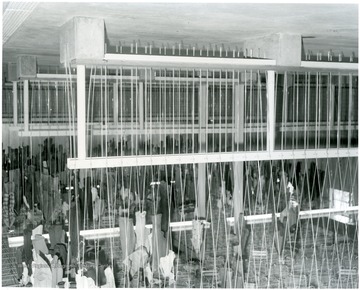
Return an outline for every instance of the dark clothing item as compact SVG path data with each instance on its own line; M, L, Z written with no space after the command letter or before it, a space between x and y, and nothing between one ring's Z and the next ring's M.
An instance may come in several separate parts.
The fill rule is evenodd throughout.
M61 225L51 225L49 229L49 233L51 245L52 248L54 248L56 244L60 243L64 243L64 235L63 226Z
M166 234L168 230L169 224L169 206L168 202L167 185L165 181L161 181L159 188L160 198L159 208L158 213L162 215L161 220L161 230Z
M59 243L54 246L54 254L58 254L60 260L63 266L67 265L67 250L66 245L62 243ZM65 275L65 270L63 273L64 277Z
M77 206L75 201L72 201L71 204L69 214L69 221L70 241L71 257L76 258L78 254L79 234L82 224L82 216L80 212L80 203L78 199Z
M18 247L16 250L16 261L17 265L16 265L18 277L19 279L22 275L23 271L23 266L22 264L23 260L22 255L23 257L23 247Z
M33 260L32 252L32 248L33 248L31 239L32 231L32 227L30 224L24 231L24 244L22 254L22 261L25 262L28 268L29 277L32 273L32 269L31 264Z
M83 201L84 207L87 212L85 214L85 218L89 218L88 219L91 223L93 220L93 208L92 199L91 188L92 190L91 182L91 178L87 176L85 190L86 190L86 194Z

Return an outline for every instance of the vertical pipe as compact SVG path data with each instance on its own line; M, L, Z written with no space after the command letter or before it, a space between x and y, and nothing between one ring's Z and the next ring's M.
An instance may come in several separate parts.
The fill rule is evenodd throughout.
M319 114L318 116L319 106L319 90L320 86L319 81L319 74L317 71L316 76L316 82L315 99L315 141L314 148L317 149L318 143L318 122Z
M139 117L139 126L140 130L143 130L144 128L144 85L142 81L138 83L139 99L138 99Z
M130 108L131 116L131 143L130 141L131 147L131 155L134 155L134 127L133 129L134 121L134 90L133 73L134 69L132 67L131 72L131 85L130 83L131 93L130 104L131 110Z
M115 83L113 85L113 100L114 98L113 105L113 113L114 123L116 126L117 129L119 113L119 111L118 113L119 105L119 98L118 89L119 85L118 82L118 78Z
M349 74L349 100L348 123L348 148L350 148L351 144L352 131L351 127L351 123L354 118L353 99L353 94L352 85L353 87L352 78L352 74Z
M234 118L235 122L235 140L237 151L239 151L239 147L242 151L243 150L244 142L244 120L245 104L244 100L245 94L245 85L243 84L237 84L239 83L235 84L235 109L235 114Z
M267 144L267 150L271 152L274 151L275 143L275 72L270 70L267 73L267 101L268 111L267 109L268 114L267 119L268 117L267 127L268 131Z
M86 105L85 80L85 65L77 65L77 128L78 144L77 142L78 148L78 159L85 159L86 157L86 117L85 113Z
M29 82L28 80L24 80L24 130L26 133L29 129Z
M249 116L250 120L249 120L250 127L249 142L249 147L250 151L252 150L253 132L253 85L252 74L252 70L250 70L249 75L249 86L250 90L249 95ZM246 86L246 81L245 84ZM245 74L246 76L246 73Z
M184 106L186 107L185 112L185 116L186 136L185 140L186 144L186 148L185 152L186 154L190 153L189 150L188 146L189 142L188 143L189 136L188 132L189 116L189 108L188 110L189 104L189 71L187 68L186 73L186 83L184 96L186 100L185 101L186 105Z
M296 144L295 149L299 149L298 147L299 133L298 135L299 129L298 131L299 125L299 113L300 109L299 100L299 73L296 73L295 77L294 75L294 92L296 87L296 104L295 108L296 112ZM296 80L295 82L295 78L296 76Z
M234 211L234 217L235 225L234 230L237 235L238 233L238 222L240 213L244 213L243 197L244 191L243 193L244 185L244 163L245 162L242 161L238 162L234 162L233 165L233 171L234 177L233 175L234 187L233 197Z
M17 126L18 120L18 109L17 105L18 101L17 88L17 81L13 81L13 113L13 122L14 126Z
M342 79L341 81L342 76L339 72L338 77L338 91L337 106L338 104L337 111L337 147L339 150L340 146L340 142L341 136L340 132L341 114L341 103L342 85Z
M208 87L206 83L202 82L200 85L199 110L199 126L200 130L199 137L199 152L203 152L206 148L206 133L203 133L207 123L208 107L208 99L207 101L208 96L207 91Z

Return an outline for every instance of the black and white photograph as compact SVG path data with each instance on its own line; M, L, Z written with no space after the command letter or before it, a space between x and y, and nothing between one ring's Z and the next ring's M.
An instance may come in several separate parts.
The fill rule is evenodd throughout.
M2 224L1 287L70 288L160 288L359 289L358 188L359 174L358 113L359 4L355 1L332 2L188 1L2 1L2 13L1 154L1 218Z

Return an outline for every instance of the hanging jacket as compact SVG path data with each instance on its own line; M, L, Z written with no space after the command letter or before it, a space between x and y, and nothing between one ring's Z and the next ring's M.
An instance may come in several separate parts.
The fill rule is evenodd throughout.
M51 255L46 255L40 251L38 255L34 255L36 256L34 260L35 263L34 268L34 274L33 276L34 282L33 286L36 287L52 288L52 278L51 263L50 261Z

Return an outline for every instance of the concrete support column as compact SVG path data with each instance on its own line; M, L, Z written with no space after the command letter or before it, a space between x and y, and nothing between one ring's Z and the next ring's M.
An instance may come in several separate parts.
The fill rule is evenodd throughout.
M244 100L245 92L245 84L236 84L235 87L234 102L235 124L235 150L243 150L244 146L244 114L245 104ZM233 197L234 207L235 229L236 234L238 229L238 224L239 214L244 212L243 205L243 191L244 185L243 174L244 162L241 161L237 162L233 162L233 175L234 186Z
M275 120L276 122L275 115L275 72L273 71L268 71L267 74L267 108L268 106L267 115L267 133L268 131L267 138L267 150L271 152L273 152L275 147Z

